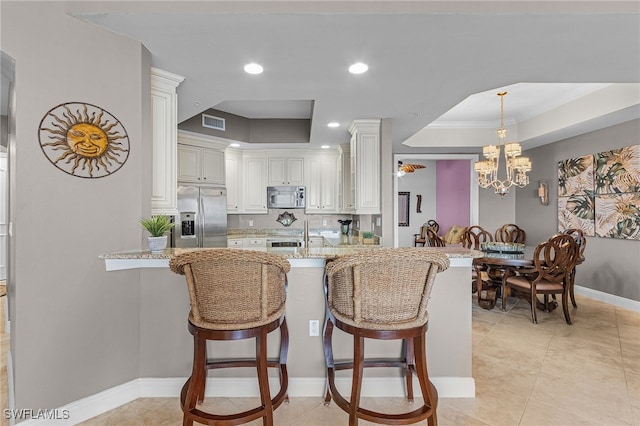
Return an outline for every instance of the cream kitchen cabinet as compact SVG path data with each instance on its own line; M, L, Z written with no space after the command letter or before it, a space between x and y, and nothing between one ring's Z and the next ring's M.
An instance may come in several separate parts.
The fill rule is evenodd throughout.
M178 182L188 182L204 184L225 184L225 172L224 151L204 148L178 144Z
M177 181L187 183L219 185L225 185L225 158L224 151L228 143L215 137L184 131L178 131L178 163Z
M241 167L242 155L241 151L229 148L225 152L225 171L227 195L227 213L232 214L236 214L241 211L241 193L242 171Z
M339 158L337 153L322 153L320 154L309 154L305 160L305 178L307 197L306 206L305 210L307 214L322 213L338 213L338 164Z
M151 68L151 75L152 152L152 183L151 210L152 214L177 214L177 188L176 183L177 173L176 163L177 141L177 97L176 88L183 81L184 77L155 68Z
M339 163L341 167L338 174L339 194L339 200L338 207L340 212L347 214L351 214L355 213L355 206L353 200L351 166L351 162L352 162L350 146L348 145L342 145L340 148L340 158Z
M242 249L247 249L261 251L266 251L266 238L229 238L227 241L227 247L231 248Z
M352 186L352 192L355 209L355 214L380 214L380 120L354 120L348 129L352 136L350 145Z
M283 185L300 186L304 185L304 158L270 158L268 160L268 186L279 186Z
M249 154L243 152L242 171L243 178L242 181L242 208L241 213L256 214L264 214L268 213L266 198L267 176L267 157L263 154Z

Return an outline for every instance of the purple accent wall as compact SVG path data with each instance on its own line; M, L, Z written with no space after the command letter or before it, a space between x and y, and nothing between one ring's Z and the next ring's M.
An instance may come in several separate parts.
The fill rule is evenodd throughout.
M471 168L469 160L438 160L436 163L436 220L440 226L440 234L444 235L453 225L470 226L470 178Z

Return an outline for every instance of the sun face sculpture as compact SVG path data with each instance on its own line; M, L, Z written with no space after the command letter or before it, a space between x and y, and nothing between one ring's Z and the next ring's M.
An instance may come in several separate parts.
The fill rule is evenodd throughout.
M40 123L39 130L39 141L44 154L59 169L71 175L86 178L98 178L110 175L121 168L127 160L129 152L129 141L127 133L122 125L113 115L101 108L93 105L84 103L73 102L59 105L47 112Z

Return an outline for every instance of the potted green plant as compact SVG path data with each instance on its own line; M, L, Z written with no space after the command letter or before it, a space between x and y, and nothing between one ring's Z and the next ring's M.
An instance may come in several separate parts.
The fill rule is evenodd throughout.
M370 231L363 231L362 233L361 231L362 240L362 244L365 244L370 245L374 244L374 232Z
M149 217L141 218L140 223L149 233L148 242L149 248L152 253L158 253L163 251L167 245L167 237L166 233L172 229L175 225L175 224L171 222L171 218L166 215L154 215Z

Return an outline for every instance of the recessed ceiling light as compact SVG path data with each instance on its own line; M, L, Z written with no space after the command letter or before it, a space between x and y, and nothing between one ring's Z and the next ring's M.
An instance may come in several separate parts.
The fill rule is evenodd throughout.
M322 145L321 148L323 149L327 149L331 147L328 145Z
M328 127L333 128L339 127L341 125L337 122L331 122L327 124Z
M250 74L261 74L263 71L263 67L260 65L256 63L249 63L244 66L244 71Z
M369 66L363 63L359 62L355 63L349 67L349 72L353 74L361 74L367 71Z
M240 147L240 144L238 143L231 143L230 146L233 147Z

